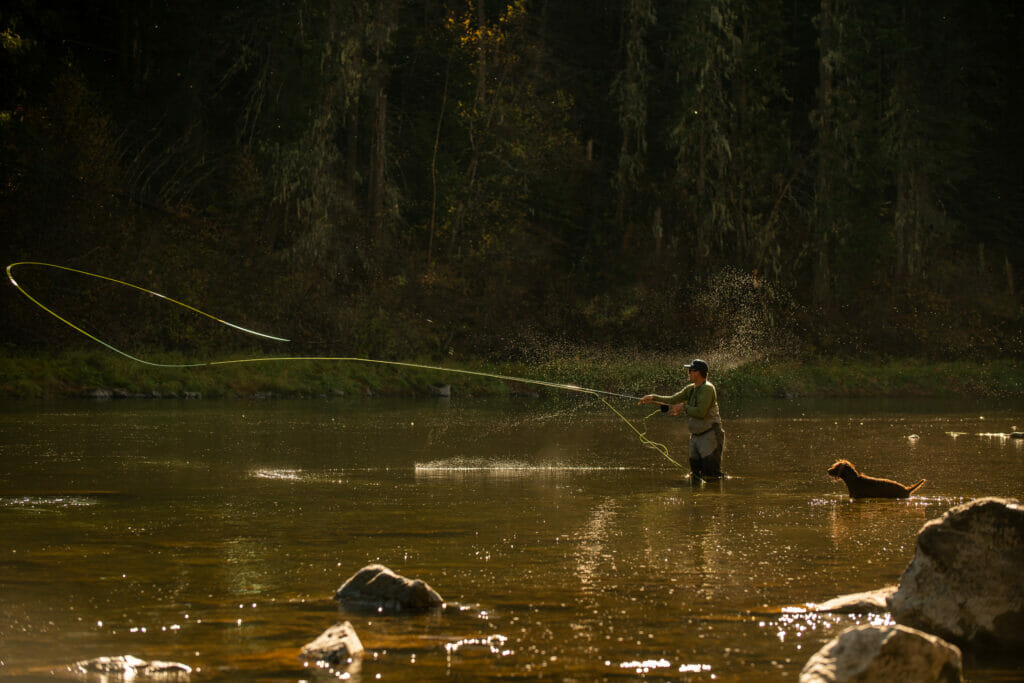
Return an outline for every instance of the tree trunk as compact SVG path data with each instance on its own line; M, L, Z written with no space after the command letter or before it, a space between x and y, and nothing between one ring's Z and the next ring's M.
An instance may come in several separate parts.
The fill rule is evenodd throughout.
M432 265L433 246L436 229L437 199L438 194L437 179L437 160L442 127L447 101L451 60L450 54L446 65L444 85L442 90L441 103L437 124L431 160L431 175L432 195L427 254L427 268L430 269Z
M814 248L818 252L813 267L813 285L812 298L815 305L822 308L829 305L831 298L831 266L828 252L830 247L829 236L834 229L834 214L832 190L832 174L838 171L834 168L836 137L833 107L833 59L838 46L834 3L838 0L821 0L818 22L819 36L819 73L817 125L818 133L817 149L818 164L814 203L815 241Z
M388 97L385 87L388 69L384 55L389 27L389 8L385 4L385 0L378 0L373 33L374 65L372 69L374 101L370 148L368 199L368 214L371 230L371 241L380 253L386 253L389 246L386 217L387 213L388 111Z
M374 110L373 136L370 163L370 179L368 191L369 203L369 212L373 227L373 236L378 245L382 247L384 218L385 213L387 148L387 96L382 86L378 86L375 97Z

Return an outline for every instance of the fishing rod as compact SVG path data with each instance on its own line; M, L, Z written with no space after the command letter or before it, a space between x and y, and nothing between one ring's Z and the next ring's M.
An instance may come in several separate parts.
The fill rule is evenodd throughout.
M33 303L47 313L76 331L113 352L133 361L153 367L185 369L254 363L307 361L312 362L355 362L459 374L541 386L591 395L599 399L628 425L636 433L642 444L658 451L665 458L681 469L686 469L670 456L665 445L650 440L646 435L646 420L659 412L655 412L643 418L644 428L642 432L607 400L605 396L632 399L639 401L642 397L568 384L458 368L453 368L408 362L352 357L330 356L293 356L261 357L181 363L164 363L147 360L133 355L101 339L50 308L34 297L19 284L13 274L15 268L21 266L35 266L60 270L125 286L161 299L243 333L275 341L290 342L289 339L257 331L229 322L190 305L141 286L111 277L61 265L34 261L21 261L7 265L6 272L9 280L16 289ZM660 412L667 412L668 406L664 404L660 404Z

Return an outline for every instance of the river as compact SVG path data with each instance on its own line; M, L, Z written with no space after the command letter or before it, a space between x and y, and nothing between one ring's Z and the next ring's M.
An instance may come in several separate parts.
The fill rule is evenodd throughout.
M809 656L849 625L887 620L886 615L804 615L788 608L895 583L910 561L919 527L953 506L980 496L1024 497L1024 443L1000 435L1024 428L1024 402L902 401L775 402L723 407L727 437L724 482L693 487L681 470L639 440L614 412L590 397L571 395L552 399L192 401L14 402L0 403L0 678L52 680L79 659L127 654L188 664L195 680L294 681L320 679L416 681L492 678L718 680L795 680ZM431 585L446 600L446 609L425 615L394 616L341 613L332 595L349 576L375 561ZM824 471L836 458L849 458L868 474L927 484L909 501L854 501ZM334 623L348 619L367 650L350 668L318 669L299 660L299 649ZM685 464L684 423L658 414L646 421L647 434ZM1011 666L967 659L965 668L970 681L1020 679ZM624 401L616 406L640 428L647 412Z

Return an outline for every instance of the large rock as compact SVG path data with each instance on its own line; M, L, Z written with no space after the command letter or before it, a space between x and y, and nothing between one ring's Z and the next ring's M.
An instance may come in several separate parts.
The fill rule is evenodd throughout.
M892 681L903 683L958 683L963 680L961 652L958 648L935 636L900 625L883 626L863 625L846 630L824 646L808 660L799 677L799 683L822 683Z
M350 622L346 621L333 625L314 640L304 646L301 652L303 658L335 664L344 664L364 651L362 644Z
M439 594L421 580L411 580L396 574L386 566L376 564L365 567L347 580L337 591L334 597L343 607L361 610L373 610L381 612L423 611L443 606L444 602Z
M938 635L963 647L979 651L992 650L1019 654L1024 646L1024 509L1016 499L983 498L952 508L941 517L925 524L918 535L914 557L902 576L898 589L888 603L895 622Z
M157 678L163 680L180 680L187 679L192 671L191 667L182 663L153 660L149 661L130 655L122 655L110 657L105 656L77 662L72 666L73 670L81 674L100 674L104 676L112 676L118 679L129 679L137 677Z

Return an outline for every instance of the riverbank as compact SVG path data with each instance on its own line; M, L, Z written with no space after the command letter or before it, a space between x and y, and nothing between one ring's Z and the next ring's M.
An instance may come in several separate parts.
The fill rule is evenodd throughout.
M611 353L565 356L527 363L404 361L394 365L383 361L295 360L225 361L216 365L171 368L150 366L101 350L49 354L0 356L0 399L39 399L117 397L162 398L320 398L375 396L431 396L436 386L449 385L452 395L484 396L562 393L548 384L567 384L634 396L654 391L669 392L683 385L688 357ZM862 360L834 359L728 361L710 354L711 378L722 396L731 400L809 397L918 397L958 395L992 398L1024 396L1024 362L1016 359L940 363L911 359ZM187 359L169 354L145 356L154 362L186 364Z

